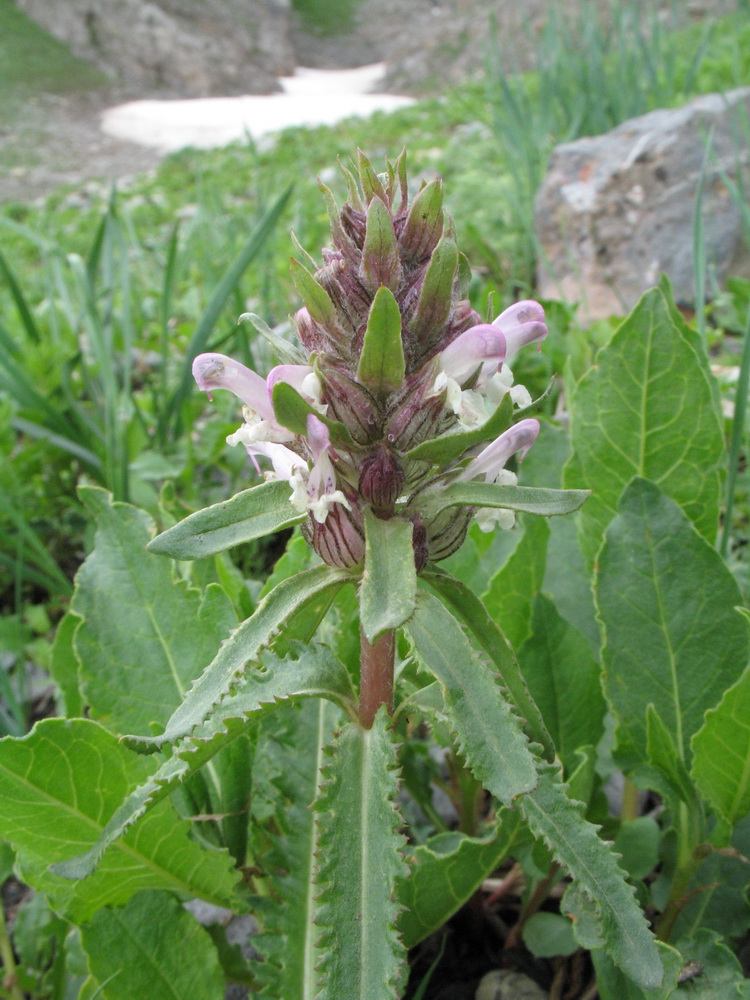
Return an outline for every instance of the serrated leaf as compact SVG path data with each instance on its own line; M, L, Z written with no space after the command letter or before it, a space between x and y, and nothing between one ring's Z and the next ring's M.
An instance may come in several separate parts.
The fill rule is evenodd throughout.
M541 769L537 787L519 799L519 808L532 832L546 843L577 884L596 905L599 929L608 953L619 968L643 988L655 988L662 983L663 971L657 948L644 916L610 846L599 837L597 828L584 819L581 805L569 798L553 767L548 765Z
M727 690L718 706L706 713L705 722L692 739L693 761L693 774L701 794L717 813L731 826L750 812L750 668L747 668L738 681Z
M168 803L163 803L117 845L91 880L74 885L46 869L75 851L85 851L94 844L119 804L136 786L148 780L155 763L130 752L99 724L89 720L48 719L37 724L31 734L19 740L8 738L0 741L0 796L4 804L0 814L0 834L16 847L26 881L48 894L55 908L76 921L88 920L100 906L121 905L142 888L161 888L197 896L221 906L240 906L236 892L238 876L226 851L206 851L190 839L191 822L181 820Z
M425 441L406 452L403 458L410 460L427 461L443 468L467 452L469 448L496 438L509 427L513 413L513 405L509 394L505 395L495 411L484 424L474 430L449 433Z
M147 750L184 738L209 715L212 709L241 677L243 671L274 638L293 627L296 618L320 602L326 608L339 588L352 578L348 572L322 565L313 567L279 583L261 602L253 615L238 627L222 645L218 653L187 693L184 700L168 721L164 733L159 736L148 738L135 735L129 738L130 745Z
M713 541L717 529L724 444L721 415L717 408L707 359L701 343L658 288L647 293L596 358L596 365L577 384L570 400L571 434L574 453L564 472L564 486L592 488L595 494L583 510L579 522L580 545L591 567L608 523L615 515L618 498L634 476L650 479L681 506L706 540Z
M683 964L678 950L658 940L657 946L664 969L664 979L661 985L651 988L636 984L619 969L613 962L610 955L600 949L592 950L592 957L596 973L596 980L601 1000L668 1000L675 995L677 988L677 979Z
M313 415L328 428L332 444L349 449L355 446L349 431L343 423L329 418L318 411L308 402L289 384L283 381L277 381L272 389L272 400L275 416L278 422L295 434L307 436L307 417Z
M438 567L430 565L423 571L422 578L440 594L442 601L452 609L469 629L476 641L493 662L519 713L525 721L528 736L543 747L545 757L551 761L555 759L555 747L543 721L539 708L535 704L513 653L505 637L483 604L468 587Z
M262 921L262 932L253 938L253 944L264 960L254 964L254 975L261 989L259 995L270 1000L286 997L312 1000L317 993L320 976L316 969L320 958L317 942L320 931L314 922L315 900L319 890L315 883L319 849L316 816L311 806L318 792L324 747L330 743L333 727L340 722L340 714L328 701L310 700L296 710L279 712L267 720L254 780L260 785L270 769L273 778L264 782L275 807L270 833L260 821L253 824L253 848L263 865L265 881L271 895L255 901L254 910Z
M325 782L315 806L320 822L319 842L321 863L316 880L319 890L316 923L320 929L320 978L322 987L317 1000L378 1000L393 995L407 954L395 930L400 907L395 898L396 881L408 874L403 858L404 839L399 829L404 823L397 810L398 780L395 749L385 710L380 709L370 730L352 722L345 728L331 750L331 759L324 771Z
M325 647L297 645L294 649L296 655L282 659L268 652L263 657L264 671L252 670L237 682L234 692L206 722L195 728L191 736L175 746L171 757L162 763L121 802L90 849L81 855L55 865L55 873L69 879L82 879L91 874L110 845L114 843L181 782L200 768L247 730L247 718L273 708L279 700L308 697L329 699L354 715L356 698L348 671Z
M365 566L360 587L360 623L365 636L370 644L374 644L377 638L385 632L400 627L413 612L416 601L417 579L412 541L413 527L412 522L397 518L382 520L369 511L365 513Z
M380 287L375 295L370 310L357 370L357 380L376 396L392 392L399 388L404 381L405 365L402 338L402 320L400 308L392 292L387 287ZM383 204L378 200L370 204Z
M494 620L498 623L513 648L519 650L523 642L531 632L532 604L542 585L546 563L546 552L549 535L549 526L545 520L527 517L523 524L523 535L516 548L508 560L491 579L481 598Z
M506 700L495 673L470 644L459 623L438 600L425 592L420 592L415 613L405 627L420 665L437 679L443 691L445 715L471 770L482 784L509 807L519 795L535 787L537 778L534 755L523 732L521 723Z
M504 508L548 517L572 513L580 508L590 496L589 490L559 490L475 482L453 482L437 491L426 492L420 495L420 507L425 517L431 518L448 508L456 505L481 507Z
M224 978L216 950L209 934L170 894L162 892L142 892L122 910L101 910L81 931L82 943L92 975L102 984L101 1000L203 1000L223 1000L225 991Z
M113 503L110 495L99 487L83 487L80 496L97 523L94 549L78 571L71 609L81 620L73 640L80 665L79 673L83 694L93 716L116 732L149 733L153 724L164 725L181 701L188 686L211 658L237 621L229 601L217 585L209 586L205 596L184 582L175 582L171 565L145 551L153 529L148 515L127 504Z
M276 480L266 482L239 493L229 499L195 512L151 540L147 546L150 552L180 560L197 559L216 554L234 546L297 524L307 517L291 505L289 486L286 481Z
M651 703L674 740L680 758L689 765L689 740L702 724L706 710L715 706L725 689L736 680L749 659L748 624L733 608L742 601L737 584L718 553L695 530L681 509L649 481L635 479L622 496L617 517L610 524L598 562L596 598L606 637L603 652L605 694L618 720L618 738L623 750L643 760L646 746L646 709Z
M409 877L398 884L398 898L403 908L398 923L405 947L410 948L441 927L472 895L488 875L498 867L511 851L519 831L519 816L502 810L494 829L481 838L474 838L458 832L441 833L416 847Z
M576 766L575 752L580 746L598 744L603 732L603 721L606 707L601 687L600 670L585 637L559 615L554 603L540 594L534 603L531 638L520 648L518 656L523 674L535 703L538 707L563 762L568 769Z

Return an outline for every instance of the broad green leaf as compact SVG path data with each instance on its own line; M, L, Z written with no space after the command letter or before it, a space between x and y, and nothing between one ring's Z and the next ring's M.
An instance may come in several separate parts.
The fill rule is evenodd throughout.
M717 813L731 826L750 812L750 667L734 685L727 690L718 706L707 712L703 726L697 731L692 741L693 759L693 774L701 794Z
M518 796L534 788L537 781L535 759L518 718L505 698L497 676L470 644L460 624L438 600L425 592L420 592L416 612L405 627L420 665L437 679L443 691L445 714L469 767L479 781L503 803L510 806Z
M272 392L272 402L277 421L295 434L307 436L307 416L314 416L329 429L331 443L344 448L352 448L354 444L350 432L343 423L329 418L318 411L289 384L279 380L274 386Z
M541 745L546 758L551 762L555 757L555 748L539 709L533 701L524 677L505 637L482 603L471 590L459 581L435 566L428 566L422 575L423 579L439 593L443 602L452 609L469 629L477 642L494 664L518 711L524 720L528 736Z
M545 765L540 769L538 785L534 790L519 798L519 808L535 836L541 837L578 886L596 906L599 931L608 953L618 967L643 988L655 988L661 984L663 973L657 949L644 916L610 846L599 837L596 827L583 818L581 804L570 799L553 766Z
M540 911L532 915L523 927L522 935L524 943L533 956L541 958L551 958L557 956L567 956L573 954L578 948L571 921L561 914L544 911Z
M697 990L700 1000L746 1000L750 995L750 986L736 954L719 935L707 928L700 928L690 938L682 938L676 942L685 964L691 963L700 967L693 978L687 981L685 995Z
M633 820L622 823L615 838L614 849L620 856L620 863L632 879L645 879L656 866L659 860L659 846L662 834L659 825L653 816L638 816Z
M122 910L103 909L81 930L82 942L92 975L102 985L101 1000L193 1000L223 1000L225 991L224 977L216 950L208 932L168 892L141 892Z
M660 941L656 944L664 969L664 979L661 985L649 988L635 982L621 971L613 962L611 956L601 949L595 949L591 952L596 974L596 980L601 1000L668 1000L676 995L677 979L683 965L682 957L676 949Z
M75 634L74 644L80 663L81 688L94 716L116 732L149 733L153 724L164 725L183 698L190 683L212 658L236 622L229 600L215 584L204 595L173 578L172 564L149 554L145 549L153 531L148 515L126 504L112 503L110 495L100 488L88 487L81 490L81 497L97 524L95 547L79 570L71 608L82 620Z
M92 847L122 800L150 777L155 762L130 752L99 724L89 720L48 719L37 724L31 734L19 740L8 738L0 741L0 834L16 848L26 881L48 894L55 909L76 921L88 920L100 906L121 905L142 888L161 888L197 896L221 906L240 906L236 891L239 876L225 851L206 851L191 839L191 822L180 819L166 801L150 813L137 830L130 831L103 861L101 867L91 879L75 884L47 871L47 866Z
M565 767L569 770L577 765L575 753L578 748L588 744L597 745L602 734L605 704L601 686L599 667L584 636L560 616L554 603L540 594L534 603L531 636L518 652L519 662L533 699L539 709Z
M690 330L659 288L648 292L597 356L595 366L577 383L570 402L571 434L574 454L564 473L564 486L590 488L595 492L579 517L579 539L588 564L592 566L607 524L615 515L619 497L633 476L648 478L679 504L707 541L713 541L717 530L724 444L721 415L717 408L708 361L698 336Z
M348 572L321 565L300 573L279 583L261 602L252 616L238 627L224 643L213 660L188 691L184 700L169 720L162 735L150 738L134 735L129 741L133 746L148 750L185 737L208 716L214 706L227 695L233 684L237 682L248 664L257 659L260 652L278 636L294 627L295 618L322 602L325 608L339 588L352 578Z
M545 517L568 514L578 510L591 494L589 490L558 490L474 482L454 482L438 490L420 495L420 509L425 517L431 518L450 507L460 505L465 506L503 508L540 515Z
M294 646L292 655L282 659L268 652L262 655L263 670L253 669L234 684L234 692L207 721L195 728L191 736L174 747L170 758L162 763L126 797L121 797L116 808L91 848L81 855L55 866L55 872L68 879L81 879L91 874L108 848L179 784L245 732L250 717L274 708L279 700L307 697L329 699L355 715L356 696L347 670L324 646Z
M518 815L502 810L494 828L482 838L474 838L458 832L441 833L430 839L427 843L416 847L409 877L398 884L398 897L403 908L398 923L405 947L410 948L441 927L471 896L489 874L496 869L512 850L519 832L519 820Z
M506 394L496 410L483 425L473 430L449 433L425 441L406 452L404 456L406 460L416 460L430 462L443 468L466 453L468 449L487 441L493 440L509 427L513 413L513 405L509 394Z
M402 320L399 306L392 292L387 287L380 287L372 302L357 370L357 379L376 396L395 391L403 382L405 371L405 362L402 340ZM374 205L383 203L378 200L370 204Z
M325 746L330 743L333 727L340 722L340 715L329 701L311 699L298 709L277 711L262 727L266 732L261 741L254 777L257 799L265 790L265 799L272 799L272 823L253 822L252 848L263 866L268 895L254 901L253 911L261 919L262 931L252 941L263 960L254 964L254 975L261 989L259 995L270 1000L289 997L298 1000L311 1000L317 995L320 976L316 969L320 957L317 941L321 930L314 924L315 900L319 890L314 881L318 866L319 830L312 804L317 794Z
M197 511L151 540L148 546L150 552L180 560L199 559L273 532L289 527L304 520L306 515L299 512L290 502L289 484L284 481L276 480L266 482L237 494L230 499Z
M408 873L403 859L404 839L400 831L403 821L396 808L398 785L396 752L385 711L380 709L370 730L350 722L329 751L331 757L323 771L324 780L315 808L319 816L320 867L316 876L318 907L315 920L320 932L319 946L321 957L318 969L322 987L318 1000L378 1000L394 994L407 955L395 929L400 907L395 900L396 882Z
M618 721L618 740L622 750L643 760L647 741L646 712L650 703L670 733L680 758L689 765L691 736L701 727L706 710L715 706L728 686L735 682L748 661L748 624L733 608L742 601L736 582L716 551L699 535L680 508L649 481L635 479L622 496L618 515L608 527L605 543L599 555L596 599L606 638L603 653L605 694Z
M527 517L524 521L523 535L518 545L506 564L493 576L481 598L492 617L502 629L512 647L518 650L531 631L532 604L542 585L546 563L546 551L550 528L545 520Z
M363 633L370 644L374 644L377 638L384 633L401 626L413 612L416 601L417 579L412 541L413 526L410 521L398 518L383 520L367 510L365 517L365 563L360 592L360 620Z
M74 612L68 611L58 625L53 643L49 667L50 673L58 688L58 709L60 714L69 717L77 717L83 715L84 709L79 686L79 664L74 645L74 636L81 620Z

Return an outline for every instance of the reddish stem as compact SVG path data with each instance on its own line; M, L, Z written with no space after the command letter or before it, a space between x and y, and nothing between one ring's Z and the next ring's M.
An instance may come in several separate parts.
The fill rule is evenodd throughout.
M361 669L359 715L361 725L365 728L371 728L376 714L381 705L385 705L389 714L393 708L394 661L395 653L395 629L382 634L371 646L360 629L361 645Z

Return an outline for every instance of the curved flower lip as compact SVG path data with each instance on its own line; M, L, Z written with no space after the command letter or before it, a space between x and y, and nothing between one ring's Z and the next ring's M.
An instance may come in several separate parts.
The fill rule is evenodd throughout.
M266 379L267 391L269 402L272 398L273 388L278 382L282 381L290 385L298 392L319 403L319 391L315 392L315 381L319 390L321 385L311 366L303 365L282 364L272 368Z
M510 357L522 347L529 343L538 342L546 338L548 331L545 321L545 313L541 304L533 300L524 300L511 306L502 313L493 321L492 326L501 329L506 338L507 350L506 356Z
M492 324L480 324L469 329L452 341L440 354L440 363L445 374L461 384L479 365L483 366L480 378L488 377L495 372L505 359L507 352L507 345L505 333Z
M196 357L192 366L192 372L199 389L207 392L210 399L213 389L227 389L232 392L246 405L263 419L276 426L273 408L268 397L266 380L239 362L222 354L214 353L205 353Z
M457 477L457 480L470 481L484 476L485 482L494 482L512 455L519 453L519 462L523 459L533 444L539 432L540 424L536 419L527 418L510 427L467 464Z

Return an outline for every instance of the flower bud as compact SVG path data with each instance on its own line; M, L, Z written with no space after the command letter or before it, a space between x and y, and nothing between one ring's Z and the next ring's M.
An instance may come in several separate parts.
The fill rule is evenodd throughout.
M405 482L404 472L397 456L387 446L381 446L378 450L366 456L360 463L359 492L365 500L371 504L376 511L391 511L396 501L402 494Z
M357 499L356 494L350 490L345 491L352 509L348 509L342 504L337 504L332 507L323 523L311 518L301 526L302 534L322 560L329 565L341 568L351 568L363 562L365 551L364 530L359 509L355 506Z

